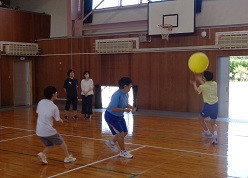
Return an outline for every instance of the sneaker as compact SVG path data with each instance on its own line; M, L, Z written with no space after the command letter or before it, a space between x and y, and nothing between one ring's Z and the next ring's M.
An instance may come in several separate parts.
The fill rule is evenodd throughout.
M38 157L41 161L43 164L48 164L47 159L46 161L46 156L43 152L39 152L41 153L38 153Z
M65 158L64 161L66 163L68 163L76 161L76 157L75 159L71 154L70 156Z
M128 152L129 151L123 150L125 151L121 151L119 155L121 157L130 159L133 158L133 155Z
M218 140L216 135L215 134L211 143L212 144L218 145L216 144L218 144Z
M112 150L112 151L117 152L119 151L116 145L114 145L116 144L109 140L104 143Z
M72 117L76 120L79 118L77 117L79 116L75 115Z
M204 132L206 131L202 132L202 136L206 138L213 138L213 134L210 132Z

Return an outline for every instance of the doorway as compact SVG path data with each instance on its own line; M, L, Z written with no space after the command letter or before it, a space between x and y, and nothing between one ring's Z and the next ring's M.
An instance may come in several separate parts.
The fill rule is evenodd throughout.
M219 111L218 116L221 117L225 117L225 118L229 117L229 80L230 62L230 58L229 56L227 57L218 57L217 62L217 74L218 92L218 97Z
M235 120L247 120L248 111L246 106L246 102L248 99L248 94L247 90L248 86L248 56L230 56L226 57L219 57L217 60L217 66L218 70L217 75L218 88L219 106L219 117L229 118Z
M107 108L111 100L112 95L120 88L116 86L101 86L101 90L102 102L102 108ZM128 92L129 98L129 104L133 106L133 90L131 87L129 94Z
M229 85L229 96L230 94L229 103L229 118L241 120L247 120L248 112L247 108L248 92L247 93L248 85L248 56L230 56L230 64Z
M14 106L22 106L31 105L31 66L31 62L29 61L15 61L14 64L13 76L14 80L13 86L14 88Z

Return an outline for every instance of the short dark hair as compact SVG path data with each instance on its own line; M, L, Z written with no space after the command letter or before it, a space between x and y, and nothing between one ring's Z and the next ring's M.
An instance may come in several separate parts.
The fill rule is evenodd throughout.
M69 69L67 73L67 76L70 77L70 73L72 72L76 73L73 71L75 70Z
M209 81L213 80L213 73L210 71L204 71L203 75L206 80Z
M125 85L128 85L132 83L132 80L128 77L122 77L119 81L118 83L119 87L119 89L123 89Z
M49 86L45 88L44 91L44 95L46 99L51 99L53 94L54 94L58 91L57 90L56 88L52 86Z
M90 77L90 72L88 71L84 71L83 76L85 80L85 74L88 73Z

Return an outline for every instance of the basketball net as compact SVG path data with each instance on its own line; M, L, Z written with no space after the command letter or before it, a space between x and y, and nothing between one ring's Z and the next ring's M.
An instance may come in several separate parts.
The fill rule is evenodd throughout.
M161 31L161 35L162 39L170 40L169 39L169 35L172 31L173 30L173 26L170 24L165 24L163 25L157 25L160 27Z

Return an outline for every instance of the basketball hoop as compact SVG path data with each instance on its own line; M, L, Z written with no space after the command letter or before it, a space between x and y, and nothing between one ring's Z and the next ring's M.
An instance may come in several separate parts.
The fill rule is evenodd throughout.
M170 24L160 24L162 25L157 25L159 26L161 30L161 35L163 40L164 39L169 40L169 35L172 31L173 30L173 26Z

